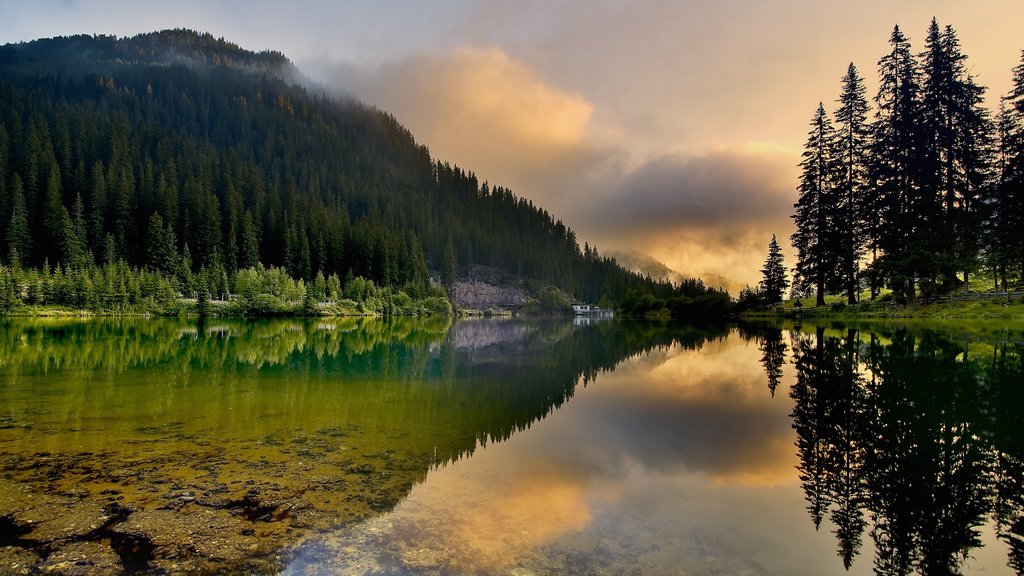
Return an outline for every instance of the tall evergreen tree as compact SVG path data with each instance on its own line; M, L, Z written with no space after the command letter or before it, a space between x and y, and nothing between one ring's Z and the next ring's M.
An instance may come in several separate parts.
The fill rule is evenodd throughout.
M1024 245L1024 221L1022 211L1024 203L1014 172L1015 152L1022 130L1020 117L1004 97L1000 102L996 123L996 148L994 162L994 180L986 196L987 207L984 231L984 245L988 263L992 271L996 290L1007 290L1007 275L1013 265L1020 262Z
M260 262L259 243L256 229L251 212L247 209L242 216L240 251L239 267L244 269L255 266Z
M1005 291L1007 284L1006 276L1012 269L1024 278L1024 50L1020 62L1013 70L1012 77L1013 83L1009 94L1003 99L998 120L998 152L996 166L996 184L990 202L989 236L988 249L990 256L995 259L995 266Z
M70 264L76 268L85 268L93 263L92 254L88 246L88 237L84 203L81 194L77 192L73 205L71 239L74 245L71 251L74 256Z
M159 213L154 212L149 221L147 231L148 236L146 248L146 255L147 265L154 270L169 274L174 274L179 260L176 248L176 242L173 230L170 226L165 226Z
M836 233L840 236L837 248L840 288L846 291L848 304L856 304L859 286L860 262L867 239L875 235L867 230L877 225L877 221L870 212L868 188L868 165L870 149L870 132L867 120L869 107L865 95L865 86L852 62L842 80L842 92L838 102L840 106L835 114L837 179L836 184Z
M16 173L13 178L11 200L12 204L11 214L6 233L7 252L7 261L13 267L17 267L29 259L32 242L28 220L28 215L22 182Z
M919 233L925 228L926 216L920 200L920 132L918 128L921 107L919 99L919 72L906 37L897 26L890 37L891 51L879 60L879 88L876 98L876 118L872 127L873 147L869 171L875 190L876 217L881 221L874 243L881 255L873 264L879 268L878 274L885 277L893 291L907 299L914 299L917 274L923 267L922 262L930 259L927 245L923 245Z
M942 31L934 18L928 32L925 51L921 55L923 73L921 122L923 151L922 174L923 193L920 206L929 222L928 228L918 233L925 238L935 262L923 273L932 272L931 282L949 287L957 283L956 273L963 272L965 285L974 267L979 245L981 214L980 192L987 179L992 130L987 111L982 106L984 88L976 85L966 72L965 59L955 32L949 25Z
M782 302L785 292L789 285L784 264L784 258L774 233L768 247L770 248L764 265L761 270L762 274L761 289L762 294L767 304L772 305Z
M444 252L441 273L441 282L450 302L454 305L456 296L456 257L452 240L450 236Z
M833 241L834 235L832 209L835 205L835 136L831 122L825 110L821 102L811 121L811 128L800 165L802 172L799 188L799 196L793 217L797 228L791 239L797 251L796 276L802 284L801 289L814 288L817 306L824 306L826 286L834 276L838 265Z

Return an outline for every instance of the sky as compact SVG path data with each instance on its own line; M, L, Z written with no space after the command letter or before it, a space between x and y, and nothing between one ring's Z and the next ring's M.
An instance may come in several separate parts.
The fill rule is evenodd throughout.
M733 290L758 281L771 236L775 233L793 263L789 244L800 157L812 114L820 101L833 112L842 76L852 61L866 81L869 98L876 92L877 62L886 51L893 26L898 24L919 52L931 18L957 29L970 73L987 89L990 109L1010 89L1011 69L1022 61L1024 5L1020 0L865 0L855 3L824 0L430 0L317 0L299 1L178 0L174 2L95 0L0 0L0 44L77 33L126 35L182 27L208 32L253 50L280 50L317 82L393 113L436 158L455 163L494 185L501 185L545 208L605 254L634 252L650 256L686 275L702 275Z

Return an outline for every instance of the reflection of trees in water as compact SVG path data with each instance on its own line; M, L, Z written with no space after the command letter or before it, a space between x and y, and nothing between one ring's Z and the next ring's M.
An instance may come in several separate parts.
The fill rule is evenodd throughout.
M726 327L704 328L642 322L614 322L578 327L563 321L533 322L510 320L452 323L450 319L369 319L357 318L248 321L222 318L199 323L186 319L124 319L0 319L0 386L19 377L59 371L70 394L89 394L88 381L96 374L116 375L130 370L145 371L149 380L160 381L160 389L122 388L120 394L167 395L182 403L172 389L185 387L190 373L225 389L251 390L255 374L287 376L292 413L315 415L359 402L358 397L383 420L422 438L422 445L435 449L439 463L471 453L478 443L503 440L553 411L572 396L579 381L586 383L630 357L674 344L696 349L708 339L725 337ZM33 399L7 400L6 407L14 412ZM450 440L447 447L434 444L434 432ZM221 406L188 407L216 412ZM376 401L386 388L388 404Z
M990 357L974 357L966 346L929 331L919 335L903 330L883 338L874 334L862 338L854 328L839 334L818 327L814 334L794 333L792 346L796 378L791 392L801 480L812 520L818 527L827 514L838 542L838 554L848 569L858 552L866 528L875 544L874 572L881 574L956 574L972 550L982 544L978 528L991 516L995 519L1001 537L1011 546L1009 564L1020 574L1024 569L1024 438L1019 422L1024 402L1024 370L1018 345L997 344Z
M773 398L782 378L782 368L785 363L787 345L784 340L782 329L774 326L766 325L750 326L741 324L738 328L741 336L745 339L755 341L762 355L761 362L767 376L769 392Z
M995 349L990 359L978 361L984 364L989 388L986 392L991 400L991 436L999 440L995 454L995 494L994 513L1000 538L1010 545L1010 566L1019 574L1024 574L1024 429L1021 425L1021 416L1024 411L1024 353L1020 346L1003 344Z
M835 527L839 554L848 569L859 550L865 523L860 509L864 496L858 473L864 462L863 429L864 402L863 391L857 370L857 359L853 344L856 333L851 330L847 339L825 339L823 328L818 328L815 338L800 334L793 339L794 360L797 370L796 381L790 393L794 400L793 425L798 434L799 468L800 476L809 504L808 508L815 526L819 527L826 511Z

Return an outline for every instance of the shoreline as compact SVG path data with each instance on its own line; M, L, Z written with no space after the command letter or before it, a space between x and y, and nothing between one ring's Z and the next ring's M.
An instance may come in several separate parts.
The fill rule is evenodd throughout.
M904 320L1011 321L1024 321L1024 298L1012 298L1005 296L985 296L976 294L972 296L938 299L927 302L900 304L890 300L863 301L852 306L840 301L835 301L822 306L805 305L799 300L788 300L770 309L744 311L738 316L742 320L793 320L802 319L825 320Z

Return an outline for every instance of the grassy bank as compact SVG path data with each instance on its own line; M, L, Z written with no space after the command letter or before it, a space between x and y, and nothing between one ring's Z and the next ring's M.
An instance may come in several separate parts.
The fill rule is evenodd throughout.
M909 303L900 303L889 297L883 296L872 301L866 293L858 304L848 305L844 296L827 296L825 306L816 306L813 298L789 300L771 308L746 311L740 315L745 319L771 319L792 318L843 320L883 319L984 320L1024 321L1024 298L1014 295L1010 297L976 293L967 296L960 294Z

